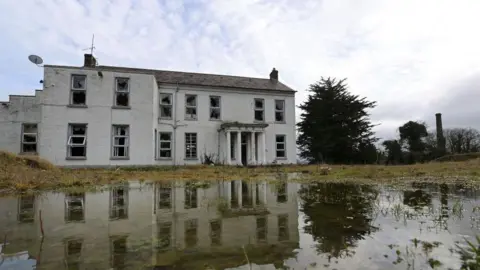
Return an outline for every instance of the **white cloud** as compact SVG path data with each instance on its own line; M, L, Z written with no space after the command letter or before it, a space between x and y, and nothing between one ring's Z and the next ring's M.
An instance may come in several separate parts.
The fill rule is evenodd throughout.
M452 86L457 91L474 91L474 88L459 83L480 73L480 38L478 34L480 0L426 0L422 1L366 0L320 0L316 1L272 0L246 0L238 1L216 0L181 0L159 1L154 0L84 1L67 0L61 1L25 1L3 0L0 4L0 28L3 34L2 51L0 58L0 78L4 84L0 91L0 100L6 99L9 93L31 93L41 76L41 71L26 60L27 54L34 53L42 55L47 63L81 65L83 50L90 45L91 34L95 33L96 54L103 65L116 65L267 77L272 67L279 69L281 80L298 90L297 105L308 95L304 90L322 76L347 77L351 91L378 102L378 107L372 111L372 119L381 124L377 129L383 137L393 136L398 125L409 120L426 120L431 122L437 109L442 109L446 120L449 114L457 119L470 119L472 126L480 126L478 118L468 117L472 114L480 115L480 107L470 103L471 108L454 113L456 103L452 108L438 105L450 99Z

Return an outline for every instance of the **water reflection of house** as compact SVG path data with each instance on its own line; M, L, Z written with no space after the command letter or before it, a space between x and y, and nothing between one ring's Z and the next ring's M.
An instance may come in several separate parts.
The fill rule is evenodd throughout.
M39 214L41 210L45 235L41 255L41 267L67 269L87 268L104 269L137 263L145 264L166 265L176 262L187 254L222 251L236 252L245 245L263 246L283 243L291 247L290 251L298 245L298 214L296 197L297 185L288 183L271 185L264 182L231 181L225 182L213 183L206 187L177 182L149 184L131 183L110 187L104 191L92 193L84 192L56 193L52 192L37 196L25 196L18 198L0 198L0 230L8 231L9 242L18 249L28 250L35 255L40 249L40 229Z

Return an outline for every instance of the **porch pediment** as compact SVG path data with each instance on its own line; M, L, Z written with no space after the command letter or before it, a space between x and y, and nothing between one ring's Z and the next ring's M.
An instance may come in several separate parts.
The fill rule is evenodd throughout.
M220 128L223 130L235 129L236 130L250 130L263 129L267 127L269 125L266 123L242 123L237 121L235 122L226 122L221 124Z

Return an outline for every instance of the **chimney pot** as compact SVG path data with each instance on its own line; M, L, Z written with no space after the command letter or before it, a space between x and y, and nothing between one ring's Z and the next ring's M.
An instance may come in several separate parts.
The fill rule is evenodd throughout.
M274 67L270 74L270 80L275 81L275 82L278 81L278 69L277 71Z
M96 67L96 61L95 57L91 54L84 54L84 67L89 67L93 68Z

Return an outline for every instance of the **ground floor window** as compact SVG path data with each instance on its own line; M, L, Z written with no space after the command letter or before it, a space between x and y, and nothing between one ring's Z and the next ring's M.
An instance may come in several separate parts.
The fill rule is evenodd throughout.
M22 146L21 151L23 153L36 153L37 151L37 137L38 131L37 124L23 124L22 127L22 138L21 142Z
M113 141L112 152L112 157L115 158L128 158L129 152L129 126L127 125L113 125L113 136L112 143Z
M86 158L87 125L86 124L69 124L68 133L68 140L67 144L68 148L67 156L73 158Z
M159 157L162 158L171 158L172 156L172 133L170 132L160 132L159 135Z
M185 158L192 159L198 158L197 157L197 133L185 133Z
M284 135L276 135L276 158L286 158L286 136Z

